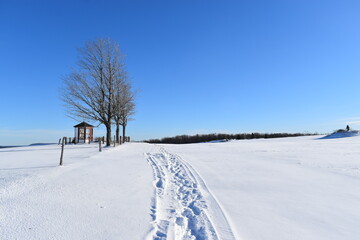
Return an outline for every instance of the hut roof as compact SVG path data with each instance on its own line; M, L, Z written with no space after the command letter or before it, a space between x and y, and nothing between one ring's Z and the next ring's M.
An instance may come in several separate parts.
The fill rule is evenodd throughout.
M83 122L74 126L75 128L82 127L95 127L85 122Z

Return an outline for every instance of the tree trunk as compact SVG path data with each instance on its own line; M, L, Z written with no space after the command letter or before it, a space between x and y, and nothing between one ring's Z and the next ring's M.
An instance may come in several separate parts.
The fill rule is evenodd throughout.
M107 133L106 134L106 146L110 146L111 142L111 125L107 125L106 128Z
M116 123L116 143L120 143L121 144L119 140L120 136L120 124L118 123Z
M123 134L123 142L125 143L126 129L126 125L124 125L122 126Z

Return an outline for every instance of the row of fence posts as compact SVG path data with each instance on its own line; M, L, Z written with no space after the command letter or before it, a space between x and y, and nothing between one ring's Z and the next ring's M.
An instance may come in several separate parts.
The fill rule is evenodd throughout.
M66 137L64 137L59 139L58 144L59 146L61 143L61 141L63 138L65 145L73 143L74 144L78 143L76 142L76 138ZM121 144L125 142L130 142L130 137L128 136L125 137L125 141L123 141L123 137L121 136L120 135L119 144ZM104 145L105 141L105 137L100 137L102 138L98 138L98 141L101 141ZM85 141L89 144L91 143L91 139L89 138L88 137L88 141ZM117 143L115 139L115 134L114 137L114 143Z
M75 144L77 143L76 141L76 137L73 138L69 137L65 137L65 144L71 144L71 143ZM91 139L90 136L87 140L87 143L89 144L91 143ZM58 144L59 145L60 145L62 138L60 138Z
M59 165L62 166L63 164L63 160L64 146L67 144L72 143L76 144L76 138L73 138L73 142L72 140L71 142L72 138L70 138L64 137L59 139L58 146L61 142L61 150L60 161ZM105 142L105 137L100 137L102 138L98 138L99 148L99 152L102 152L102 144L106 143ZM126 142L130 142L130 138L129 136L125 136L124 140L122 136L120 136L119 143L120 145ZM116 139L114 135L114 148L116 145ZM89 137L88 143L90 144L90 139Z

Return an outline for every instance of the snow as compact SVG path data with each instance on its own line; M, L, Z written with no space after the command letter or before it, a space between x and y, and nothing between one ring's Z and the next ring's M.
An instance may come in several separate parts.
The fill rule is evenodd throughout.
M360 218L360 152L359 148L360 138L327 139L321 140L316 137L299 137L293 138L233 141L227 143L175 146L167 146L168 151L176 153L189 162L200 174L226 211L240 239L358 239L360 232L358 225Z
M0 239L142 239L149 227L149 200L152 195L152 174L141 152L136 151L136 146L130 144L113 149L103 149L103 152L99 153L96 145L86 145L66 146L64 154L64 166L59 167L60 147L56 145L5 149L0 152L1 165L0 200ZM152 146L143 146L143 151Z
M155 195L152 201L153 224L152 231L148 234L148 239L160 239L164 238L177 239L195 239L202 240L209 239L213 240L224 239L236 239L227 220L217 202L208 190L202 180L191 167L186 164L181 158L168 152L162 147L159 153L153 154L148 153L147 158L154 171L155 187Z
M335 132L326 136L325 136L321 139L326 139L339 138L350 137L359 136L359 131L353 130L351 131L341 131Z
M360 136L326 139L316 136L290 138L245 140L211 143L176 145L154 145L142 143L130 143L114 148L106 148L99 154L96 144L66 145L63 166L58 166L60 147L56 145L36 146L0 149L0 239L198 239L250 239L254 240L317 239L358 239L360 232L358 225L360 221Z

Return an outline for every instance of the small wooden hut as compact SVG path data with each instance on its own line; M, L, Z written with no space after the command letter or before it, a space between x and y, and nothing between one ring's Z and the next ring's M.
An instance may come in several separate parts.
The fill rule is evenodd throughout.
M74 126L75 130L75 139L76 143L88 143L93 141L93 128L95 127L85 122L83 122Z

